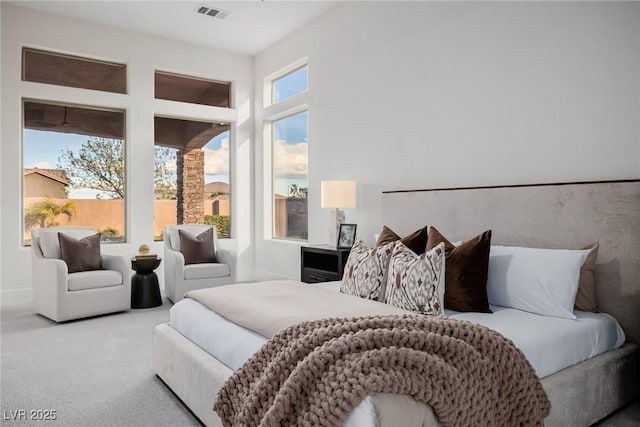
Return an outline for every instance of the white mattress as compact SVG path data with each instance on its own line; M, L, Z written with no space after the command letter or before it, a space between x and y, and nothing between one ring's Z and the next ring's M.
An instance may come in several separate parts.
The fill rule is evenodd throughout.
M608 314L575 311L576 320L542 316L514 309L495 306L490 306L494 314L476 313L462 313L446 310L448 316L481 324L497 331L513 341L516 346L524 353L540 378L547 376L609 350L622 346L625 341L625 336L618 322ZM265 337L229 321L195 300L186 298L174 305L170 311L170 326L197 345L233 370L238 368L267 341ZM372 402L367 398L355 410L344 426L367 425L376 425ZM341 282L328 282L309 286L319 286L331 291L338 291Z

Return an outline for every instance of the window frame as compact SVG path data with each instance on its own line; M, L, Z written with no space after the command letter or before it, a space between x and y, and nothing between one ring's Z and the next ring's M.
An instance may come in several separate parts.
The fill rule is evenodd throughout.
M284 102L301 94L307 93L309 91L308 78L308 63L305 62L304 64L300 65L284 74L282 74L278 77L271 80L271 97L269 105L275 105ZM298 71L304 68L307 68L307 86L305 90L287 97L279 100L275 100L275 93L276 95L275 86L276 82L277 82Z
M188 74L157 68L155 68L153 73L154 85L154 94L153 99L162 101L183 103L189 105L223 109L228 110L235 110L234 87L234 82L200 76L192 74ZM223 84L228 85L229 91L229 107L221 107L202 103L174 100L157 97L155 87L157 74L161 74L167 76L171 76L186 79L188 79L210 83Z
M309 144L311 140L309 131L310 117L311 112L308 104L310 89L309 81L306 91L290 97L276 103L272 103L273 82L303 67L309 68L309 62L307 57L303 57L276 71L264 77L263 82L263 108L262 112L263 132L262 142L263 154L263 224L270 224L263 227L263 233L264 239L282 242L303 243L309 242L307 233L307 239L281 237L275 236L275 202L273 145L274 141L274 122L302 112L307 112L307 143ZM307 178L309 182L309 172Z
M280 115L273 117L269 120L270 146L270 177L271 223L271 229L270 234L272 239L280 241L305 242L308 242L308 236L306 239L300 238L281 236L276 236L276 218L275 211L276 207L275 198L275 179L274 168L275 162L274 155L275 131L275 122L289 118L302 113L307 113L307 144L309 143L308 126L309 120L308 116L309 112L308 106L304 105L297 109L287 111ZM308 235L308 221L307 223L307 237ZM307 171L307 182L309 175ZM307 204L309 200L307 195ZM307 160L307 168L308 166L308 158Z
M307 95L310 91L309 78L308 79L307 90L298 94L277 102L273 102L272 97L273 90L272 86L274 82L299 69L307 66L309 71L309 61L307 57L302 57L279 69L265 76L263 80L263 98L262 105L265 111L265 115L269 115L266 110L273 107L285 109L289 107L280 107L278 106L292 104L297 105L301 103L300 99L304 99L306 103Z
M46 99L27 97L21 97L20 102L20 169L21 173L20 186L20 219L22 230L21 247L26 248L32 245L27 244L23 234L26 232L25 221L25 181L24 177L25 163L25 104L30 102L58 106L89 109L93 110L123 113L123 127L122 131L123 137L123 180L124 186L123 209L123 239L120 241L101 240L100 244L126 244L130 243L129 194L129 137L127 122L129 116L127 108L121 107L108 107ZM87 225L72 225L79 227L93 227L100 231L97 226Z
M236 238L235 235L236 227L234 219L235 180L234 177L236 155L235 150L237 134L237 124L236 120L231 120L230 117L217 119L191 116L182 116L160 113L156 111L153 119L160 118L187 121L210 123L224 123L229 125L229 129L225 132L229 131L229 217L230 225L228 237L220 237L218 234L218 238L224 240L232 240ZM154 133L154 149L158 146L155 142L155 130ZM158 242L163 240L155 240L155 236L151 236L154 242ZM221 107L203 106L207 108L223 108ZM178 101L160 100L172 103ZM155 205L153 208L155 218ZM195 106L200 104L191 104ZM154 163L155 161L155 153L154 155ZM168 224L171 225L178 225L176 224Z
M129 95L129 72L127 63L74 54L24 45L21 49L21 59L20 80L32 84L44 84L56 87L60 87L94 91L108 94ZM66 58L72 60L99 64L121 68L124 73L124 86L123 91L116 90L116 91L107 90L75 85L69 83L65 84L37 81L28 79L26 65L28 52L56 57Z

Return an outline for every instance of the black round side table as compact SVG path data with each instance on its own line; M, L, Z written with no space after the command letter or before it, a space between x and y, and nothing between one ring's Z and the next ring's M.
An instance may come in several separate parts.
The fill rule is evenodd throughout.
M154 270L161 264L161 258L153 259L139 259L131 258L131 267L135 272L131 279L131 308L135 309L156 307L162 305L162 300L159 288L158 278Z

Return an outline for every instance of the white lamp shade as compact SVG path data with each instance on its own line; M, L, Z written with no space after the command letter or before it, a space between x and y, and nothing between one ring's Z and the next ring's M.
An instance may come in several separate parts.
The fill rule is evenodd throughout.
M321 181L321 208L334 208L343 209L356 207L356 181Z

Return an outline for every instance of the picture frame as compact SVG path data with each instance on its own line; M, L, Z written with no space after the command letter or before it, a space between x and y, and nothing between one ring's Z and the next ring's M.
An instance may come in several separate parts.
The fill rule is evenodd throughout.
M336 247L339 249L348 249L352 247L355 241L357 225L355 224L340 224L339 232Z

